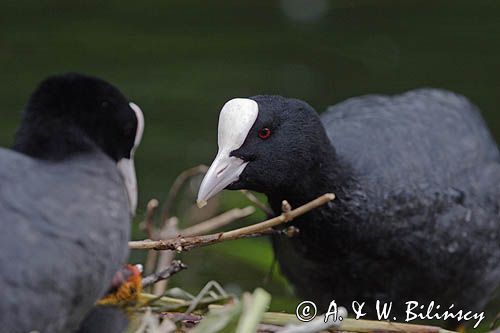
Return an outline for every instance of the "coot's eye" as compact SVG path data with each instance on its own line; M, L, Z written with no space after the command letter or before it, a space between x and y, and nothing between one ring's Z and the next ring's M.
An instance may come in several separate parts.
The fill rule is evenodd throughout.
M258 132L258 136L262 139L264 140L270 137L271 133L271 130L268 128L267 127L260 129Z
M108 108L110 104L108 101L104 100L102 101L101 102L101 108L104 109Z

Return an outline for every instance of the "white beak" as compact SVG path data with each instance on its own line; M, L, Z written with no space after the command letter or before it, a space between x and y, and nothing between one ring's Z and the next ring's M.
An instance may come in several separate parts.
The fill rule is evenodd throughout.
M136 116L137 120L137 126L135 138L134 145L131 150L130 155L130 159L124 158L118 161L117 167L123 179L128 197L130 206L130 210L133 216L134 215L137 207L138 199L138 191L136 174L135 170L134 155L136 150L141 142L145 124L142 110L135 104L131 102L129 104Z
M230 157L227 153L221 152L216 157L209 169L202 182L199 190L197 202L198 207L200 208L206 205L208 200L232 183L238 180L240 175L248 163L237 157Z
M231 152L241 147L245 140L258 115L258 106L256 102L250 99L238 98L229 101L225 104L220 112L218 130L218 142L219 150L216 157L204 178L201 184L198 195L197 203L200 208L206 205L207 201L219 192L238 179L248 163L239 158L230 155Z
M134 159L127 159L123 158L118 162L117 166L120 173L123 179L129 200L131 214L135 216L136 207L137 209L138 195L137 182L135 168Z

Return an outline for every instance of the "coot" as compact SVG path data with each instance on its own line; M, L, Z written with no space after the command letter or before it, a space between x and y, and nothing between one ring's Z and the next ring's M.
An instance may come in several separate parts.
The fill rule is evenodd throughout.
M72 332L97 300L107 289L114 274L127 259L130 221L137 202L137 192L133 158L134 152L140 142L144 125L142 112L139 107L132 103L115 87L100 79L77 74L51 76L43 81L29 99L12 150L0 149L0 219L2 226L0 237L0 290L0 326L4 332Z
M326 192L336 193L336 200L293 221L300 233L292 238L273 236L273 246L282 270L295 287L299 297L315 301L324 311L331 300L349 307L352 301L367 302L366 310L374 309L376 300L393 302L393 314L406 310L404 302L412 300L424 304L434 300L444 310L452 304L458 309L478 310L484 306L500 282L500 158L499 151L475 105L462 96L448 91L433 89L418 89L394 96L372 95L353 98L333 106L320 116L305 101L277 96L260 96L233 99L225 104L220 114L218 136L219 151L201 185L198 200L201 204L223 189L247 189L265 193L275 214L281 213L281 203L285 198L295 208Z

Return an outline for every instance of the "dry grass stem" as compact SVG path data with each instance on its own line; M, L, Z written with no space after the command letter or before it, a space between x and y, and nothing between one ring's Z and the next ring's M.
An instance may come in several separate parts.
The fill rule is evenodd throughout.
M220 228L229 224L235 221L246 217L251 215L255 212L255 208L252 206L248 206L242 209L238 208L235 208L221 214L203 222L201 222L191 227L182 230L180 233L183 237L196 236L204 234Z

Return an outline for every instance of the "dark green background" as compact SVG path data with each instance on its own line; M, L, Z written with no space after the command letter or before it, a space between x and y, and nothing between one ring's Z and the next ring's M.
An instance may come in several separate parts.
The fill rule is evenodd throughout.
M500 136L499 102L500 84L500 1L331 1L321 15L309 21L297 20L285 13L294 4L300 7L301 0L265 1L96 1L0 1L0 145L10 145L24 103L37 82L49 74L74 71L100 76L114 83L144 110L147 123L144 139L137 156L137 168L140 185L140 218L148 198L164 198L175 176L184 169L202 163L209 163L215 154L217 115L224 102L233 97L264 93L285 95L304 99L321 111L327 106L349 97L370 93L396 93L417 87L428 86L450 89L466 95L479 105L497 140ZM232 291L250 290L261 284L274 294L273 308L292 310L295 304L289 289L278 276L271 285L262 283L273 257L268 243L262 239L240 241L193 251L183 256L191 268L177 277L174 284L195 293L210 279L218 280ZM238 193L225 193L219 210L247 204ZM305 13L319 0L305 1L301 4ZM263 217L258 215L245 223ZM140 255L134 255L133 260L140 260Z

